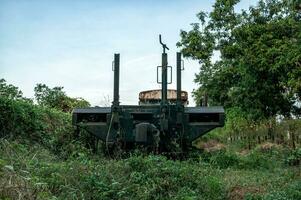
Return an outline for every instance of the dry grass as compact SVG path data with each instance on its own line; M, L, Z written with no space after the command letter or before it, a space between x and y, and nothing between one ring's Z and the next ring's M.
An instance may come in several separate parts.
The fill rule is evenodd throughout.
M7 165L7 166L2 167L1 171L0 172L0 199L14 199L18 200L25 199L31 200L33 199L37 199L36 192L36 190L32 185L29 180L25 177L23 177L15 172L12 166Z
M207 152L212 152L221 150L226 148L227 147L223 144L215 140L210 140L206 142L202 142L202 141L196 144L196 147L200 149L202 149Z
M245 187L239 186L235 186L233 187L232 187L228 195L228 198L231 200L241 200L245 199L246 194L250 193L253 194L263 194L265 192L264 188L262 188L254 186Z

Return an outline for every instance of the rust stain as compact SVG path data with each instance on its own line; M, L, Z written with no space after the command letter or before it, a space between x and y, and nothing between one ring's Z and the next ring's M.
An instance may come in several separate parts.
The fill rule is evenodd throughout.
M159 89L155 90L153 90L143 91L139 93L139 99L140 101L151 100L160 100L161 98L161 90ZM176 100L177 96L177 94L176 90L169 89L167 92L167 99L170 100ZM188 99L188 93L185 91L181 91L181 100L183 101L187 101Z

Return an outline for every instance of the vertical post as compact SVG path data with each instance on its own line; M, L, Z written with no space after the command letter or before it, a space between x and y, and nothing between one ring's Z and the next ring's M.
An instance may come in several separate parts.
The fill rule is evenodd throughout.
M177 63L177 105L181 105L182 104L181 97L181 67L182 69L181 64L181 53L179 52L177 52L177 56L176 57L177 61L176 65Z
M168 66L167 59L167 53L162 53L162 91L161 89L162 93L161 95L162 101L162 105L166 105L167 103L167 64Z
M114 85L113 102L113 106L119 106L119 75L120 59L120 54L114 54Z

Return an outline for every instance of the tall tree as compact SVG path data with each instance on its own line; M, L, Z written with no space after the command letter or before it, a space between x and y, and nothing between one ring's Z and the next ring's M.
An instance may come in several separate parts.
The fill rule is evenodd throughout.
M64 112L71 112L74 108L78 108L89 107L90 103L82 98L74 98L68 97L64 91L63 92L63 87L59 87L49 88L47 85L43 84L37 84L35 88L34 89L35 93L35 97L39 105L54 108L60 110Z
M301 93L301 11L301 4L296 0L260 0L256 6L250 7L248 11L235 12L234 7L240 0L216 0L212 12L208 13L200 12L197 16L200 22L192 24L192 30L187 32L182 30L180 34L181 40L177 45L182 48L182 52L185 57L191 58L199 61L201 65L200 72L196 75L195 82L199 84L199 88L194 91L195 100L199 103L208 96L209 104L221 104L227 108L238 107L246 114L248 118L255 119L265 118L279 114L287 116L293 112L296 102L300 101ZM213 58L220 55L218 60Z
M22 98L23 93L19 89L19 88L11 84L7 84L5 80L6 79L0 79L0 97L6 97L4 98L14 99L14 100Z

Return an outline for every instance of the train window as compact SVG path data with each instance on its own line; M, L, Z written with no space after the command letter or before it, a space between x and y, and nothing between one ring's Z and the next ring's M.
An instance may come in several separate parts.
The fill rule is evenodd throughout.
M219 122L219 113L190 113L189 116L189 121L190 123L197 122Z
M151 113L131 113L132 117L133 115L133 120L142 121L148 121L153 119L153 114Z
M106 122L107 120L107 113L80 113L82 114L78 114L78 121L81 122Z

